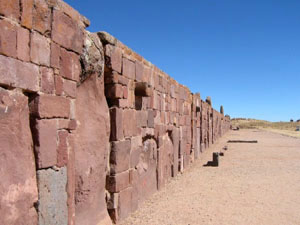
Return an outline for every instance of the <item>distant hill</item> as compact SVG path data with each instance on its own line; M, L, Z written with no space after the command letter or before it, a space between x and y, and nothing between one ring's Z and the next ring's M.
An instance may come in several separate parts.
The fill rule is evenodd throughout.
M253 119L247 118L233 118L231 121L233 127L238 127L241 129L261 129L273 131L279 133L285 134L290 136L299 137L300 137L300 131L296 131L297 126L300 126L300 122L273 122L262 120Z

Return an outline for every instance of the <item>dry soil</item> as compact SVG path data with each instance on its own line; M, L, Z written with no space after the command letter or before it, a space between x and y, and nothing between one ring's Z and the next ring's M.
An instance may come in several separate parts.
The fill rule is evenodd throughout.
M239 131L230 131L213 146L206 150L196 162L182 174L173 179L160 191L156 193L125 221L120 224L125 225L239 225L253 225L257 224L268 225L300 225L300 139L260 130L241 130ZM224 156L220 158L220 167L203 167L203 164L212 159L212 152L220 151L225 145L229 148L224 152ZM258 140L258 144L242 143L226 143L229 139Z

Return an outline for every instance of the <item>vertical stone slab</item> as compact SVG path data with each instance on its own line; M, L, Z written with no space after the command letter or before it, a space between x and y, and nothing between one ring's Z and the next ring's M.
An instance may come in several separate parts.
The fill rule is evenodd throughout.
M104 92L104 75L99 78L95 75L91 75L77 88L76 111L76 117L78 125L75 137L75 183L75 224L94 225L107 225L112 224L108 214L105 199L105 184L109 150L110 122L109 111Z
M68 218L67 195L66 189L67 181L67 170L65 167L58 170L55 170L51 168L44 170L38 170L37 172L39 193L38 211L39 219L39 225L68 225Z
M0 183L0 224L12 224L16 225L25 224L37 225L37 214L33 204L38 200L37 184L36 181L35 164L29 120L28 98L22 94L16 91L10 91L0 88L0 173L1 180Z

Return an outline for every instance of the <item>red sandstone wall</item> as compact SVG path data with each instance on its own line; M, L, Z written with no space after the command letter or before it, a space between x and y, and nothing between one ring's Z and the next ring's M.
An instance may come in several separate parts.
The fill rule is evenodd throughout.
M201 100L200 94L194 94L116 39L105 32L94 34L85 31L88 21L72 8L60 0L0 0L0 167L0 224L48 224L107 225L125 218L132 212L147 198L160 188L170 179L186 168L199 157L201 153L227 131L230 126L230 119L211 108L209 104Z

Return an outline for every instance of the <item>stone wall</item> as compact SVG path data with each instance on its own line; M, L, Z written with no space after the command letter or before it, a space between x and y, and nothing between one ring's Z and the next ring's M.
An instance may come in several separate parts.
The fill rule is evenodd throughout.
M94 34L85 31L90 22L61 0L0 0L0 165L0 224L48 224L107 225L125 218L132 212L147 198L199 157L201 153L229 129L230 120L212 108L210 104L201 100L200 94L194 94L116 39L105 32Z

